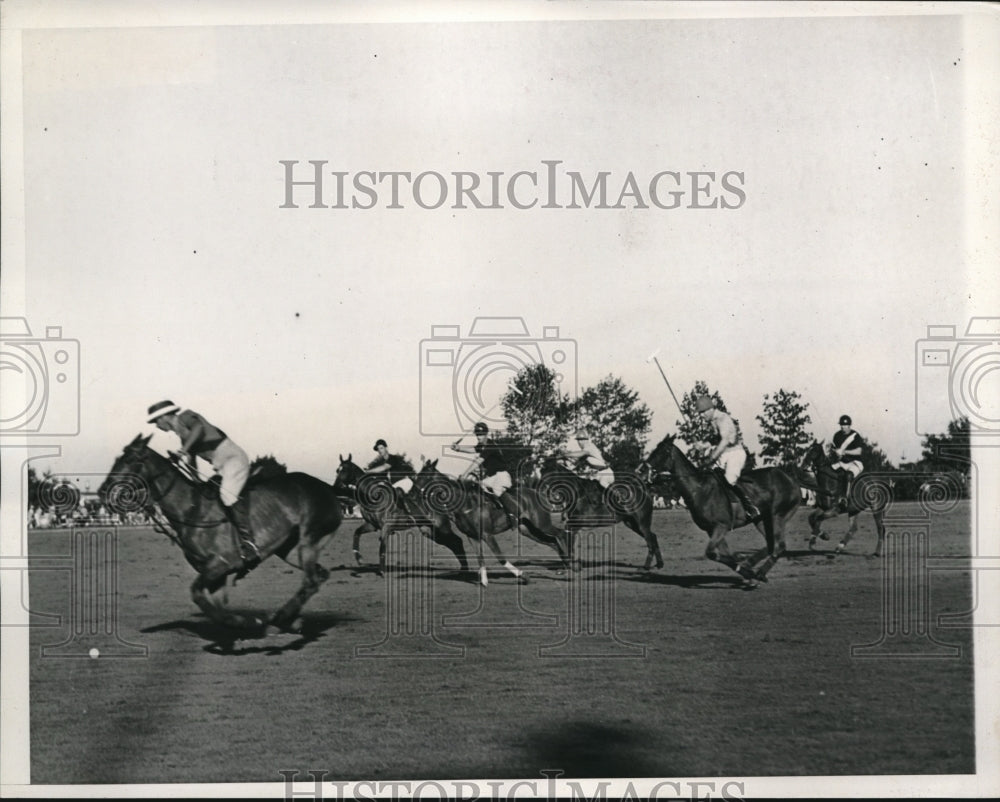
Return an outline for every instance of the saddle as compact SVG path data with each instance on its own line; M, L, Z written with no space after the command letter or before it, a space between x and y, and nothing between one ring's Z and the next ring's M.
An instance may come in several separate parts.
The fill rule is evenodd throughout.
M749 523L760 520L760 514L759 510L752 511L748 509L744 501L734 487L727 482L723 470L716 468L711 471L730 505L735 515L742 511ZM747 482L749 471L744 470L737 479L737 483L747 495L746 500L751 501L747 489Z

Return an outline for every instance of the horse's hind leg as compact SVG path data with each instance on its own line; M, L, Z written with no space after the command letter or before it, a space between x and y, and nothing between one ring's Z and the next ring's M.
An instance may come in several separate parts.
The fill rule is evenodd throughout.
M523 582L527 581L523 571L512 563L503 554L495 537L492 533L484 533L484 538L487 542L490 548L499 562L518 579ZM485 572L483 575L485 586Z
M318 591L320 587L329 577L329 571L317 562L322 545L332 536L332 532L315 542L300 542L297 550L299 562L298 566L303 570L303 581L298 591L270 617L268 623L282 630L296 632L299 628L298 616L305 603ZM290 560L285 560L294 565Z
M555 528L543 529L527 517L522 517L519 530L531 539L556 551L564 565L569 566L570 558L566 541L563 533Z
M750 563L755 566L756 578L767 583L766 575L785 551L785 528L787 517L765 518L764 525L767 545L754 554ZM758 566L757 564L763 557L767 558Z

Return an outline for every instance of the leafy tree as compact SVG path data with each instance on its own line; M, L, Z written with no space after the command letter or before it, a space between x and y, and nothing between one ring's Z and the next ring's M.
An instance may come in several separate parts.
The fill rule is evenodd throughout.
M573 403L568 395L560 395L556 386L554 371L542 364L532 364L520 370L511 382L511 387L501 399L501 410L507 422L507 436L511 442L533 449L537 457L553 453L572 431L572 419Z
M861 458L867 472L892 472L897 470L883 450L879 448L877 442L864 440L862 447L862 453Z
M806 426L812 422L807 410L809 404L801 402L801 397L797 392L780 389L772 396L766 393L763 398L763 414L755 417L761 427L761 433L758 438L761 445L760 455L764 465L777 465L798 464L805 453L813 438L806 430Z
M696 402L698 397L705 395L714 399L717 409L728 413L726 406L718 392L710 392L706 383L698 379L692 391L685 393L681 401L681 409L684 419L676 422L678 433L677 438L682 439L689 445L687 456L695 466L704 469L711 467L709 459L712 448L717 444L719 439L714 427L696 411ZM739 430L739 422L734 417L734 422Z
M609 375L595 386L586 388L581 394L575 406L579 423L587 424L593 442L607 459L610 466L617 470L632 470L641 462L653 415L647 405L639 400L638 392L630 388L619 378Z
M922 444L921 466L924 470L937 471L961 470L968 476L971 469L970 425L968 418L964 417L949 422L946 434L931 434L924 437Z

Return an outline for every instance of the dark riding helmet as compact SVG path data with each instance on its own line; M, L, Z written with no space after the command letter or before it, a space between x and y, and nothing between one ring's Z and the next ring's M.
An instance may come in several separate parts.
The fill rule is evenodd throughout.
M483 422L477 422L474 427L474 433L478 435L479 434L487 434L489 431L488 426Z
M839 425L852 425L852 420L850 416L845 414L840 417L839 421Z
M378 439L372 449L377 451L380 446L387 447L387 442L383 439Z

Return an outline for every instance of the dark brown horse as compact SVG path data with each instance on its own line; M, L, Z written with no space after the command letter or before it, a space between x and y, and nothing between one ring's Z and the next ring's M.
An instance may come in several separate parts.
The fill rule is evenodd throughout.
M216 593L226 585L226 577L241 570L242 564L236 533L222 507L215 484L195 481L181 473L171 461L148 447L149 437L137 436L116 460L99 491L112 511L124 512L145 509L166 519L167 525L158 527L182 549L185 558L199 574L190 587L192 599L204 613L220 624L241 628L261 628L267 623L282 630L298 631L300 609L330 575L318 562L319 553L341 524L341 507L331 485L305 473L283 473L248 484L243 492L248 495L251 530L263 559L273 554L304 572L303 583L295 595L265 621L229 611Z
M636 473L615 472L615 482L606 490L595 480L584 478L569 470L558 457L550 457L543 462L540 479L537 488L540 495L563 512L569 550L572 555L576 531L598 524L621 522L644 539L647 547L647 555L643 569L649 571L655 559L657 569L664 566L657 536L651 527L654 499L651 489Z
M463 571L470 569L461 537L453 531L447 517L428 509L418 493L406 493L392 486L384 474L368 474L354 462L350 453L346 459L338 455L340 462L333 487L339 495L358 505L364 522L355 531L353 538L353 552L358 565L363 564L360 549L360 538L363 533L379 532L379 560L380 572L385 570L386 554L385 536L389 530L416 527L427 537L451 550L459 561Z
M839 479L836 470L831 467L831 461L824 449L822 441L813 441L801 462L802 469L813 473L799 479L804 486L816 491L816 508L809 514L810 532L809 547L814 548L817 539L828 540L830 536L821 529L821 522L846 512L849 524L847 531L835 549L835 553L842 553L857 531L857 516L865 509L871 510L878 534L874 556L882 556L885 536L884 512L891 499L892 491L888 479L867 474L863 472L851 482L846 505L839 502Z
M723 563L738 573L749 587L755 586L757 580L767 581L765 576L785 550L785 527L801 502L801 491L796 481L778 468L764 468L744 472L738 480L748 496L761 512L761 518L756 521L749 520L743 506L722 475L715 471L698 470L668 436L656 446L646 461L654 471L671 474L696 525L711 537L705 552L708 558ZM753 522L765 538L766 545L744 561L738 561L730 550L725 538L727 533Z
M569 557L562 531L551 522L551 514L541 502L533 489L520 485L508 491L518 502L518 519L514 522L500 504L474 482L459 481L438 471L436 459L426 462L413 478L414 488L421 494L426 507L447 517L456 528L477 544L478 571L481 584L487 587L488 581L484 560L483 543L488 545L498 560L516 577L523 582L527 581L524 572L503 555L494 535L500 532L517 529L529 537L556 550L565 564L569 565Z

